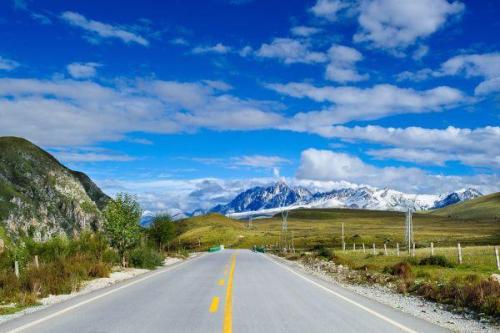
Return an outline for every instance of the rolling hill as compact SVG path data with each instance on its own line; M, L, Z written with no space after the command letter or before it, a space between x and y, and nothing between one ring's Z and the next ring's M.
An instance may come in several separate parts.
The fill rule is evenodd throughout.
M500 224L500 192L495 193L470 200L462 202L429 212L433 215L446 216L457 219L498 219Z

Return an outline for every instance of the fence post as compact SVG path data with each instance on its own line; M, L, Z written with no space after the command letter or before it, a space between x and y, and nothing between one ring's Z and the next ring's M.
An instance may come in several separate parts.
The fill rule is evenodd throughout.
M16 260L14 264L14 268L16 277L19 278L20 275L19 270L19 262Z
M388 256L386 255L388 255L387 251L387 247L385 242L384 244L384 255Z
M376 255L376 247L374 242L373 245L373 255Z
M342 246L344 253L346 249L346 245L345 242L342 242Z
M431 256L434 256L434 246L432 241L430 244L431 254Z
M397 243L396 246L396 255L399 257L400 256L399 243Z
M39 268L39 264L38 255L35 255L34 258L34 264L37 269Z
M459 264L462 264L462 251L460 243L457 243L458 259Z
M415 244L413 241L412 248L412 256L415 257L416 255Z
M498 246L495 246L495 251L496 261L497 269L500 270L500 262L499 251Z
M365 246L364 242L363 244L362 242L363 253L366 253Z
M353 243L353 248L354 252L356 249L356 245L357 244Z

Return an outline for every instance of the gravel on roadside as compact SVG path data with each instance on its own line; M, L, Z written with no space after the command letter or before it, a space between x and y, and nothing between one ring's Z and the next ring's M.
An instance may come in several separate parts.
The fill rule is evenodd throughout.
M404 312L446 328L454 332L469 332L496 333L500 332L500 327L494 325L488 322L475 319L473 315L453 313L447 310L446 306L426 300L418 296L400 294L385 286L377 284L356 284L350 283L344 278L351 270L341 265L337 265L332 262L311 262L307 264L300 261L291 261L275 255L270 254L272 258L304 274L310 274L326 282L337 285L384 304L398 309Z

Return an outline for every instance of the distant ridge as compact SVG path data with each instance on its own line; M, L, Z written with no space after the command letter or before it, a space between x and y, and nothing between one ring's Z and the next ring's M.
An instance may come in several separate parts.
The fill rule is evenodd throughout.
M409 209L416 211L424 211L448 206L460 202L473 199L482 196L480 192L472 188L464 189L441 195L428 195L408 194L387 188L379 189L364 186L358 187L337 189L327 192L312 193L304 187L291 186L282 181L266 186L259 186L251 188L239 194L227 204L214 206L209 212L214 212L235 217L242 217L255 214L266 214L271 215L282 209L313 208L344 208L403 211Z

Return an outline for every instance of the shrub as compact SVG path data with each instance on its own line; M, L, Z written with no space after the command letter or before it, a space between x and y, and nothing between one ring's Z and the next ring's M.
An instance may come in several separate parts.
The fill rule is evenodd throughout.
M315 250L317 251L317 255L321 257L325 258L329 260L333 258L334 254L334 252L330 249L323 246L318 246Z
M130 265L134 267L141 268L153 269L158 266L162 264L163 260L162 256L156 251L150 248L144 247L139 247L134 249L130 253Z
M397 276L403 279L409 279L413 278L413 274L412 269L410 264L406 262L400 262L392 266L387 266L384 268L384 272L393 275L393 276Z
M111 268L110 268L109 264L108 264L101 262L96 262L90 269L88 273L89 277L98 278L108 277L111 272Z
M454 267L454 264L449 261L446 257L442 256L430 256L420 260L419 265L430 265L450 268Z

